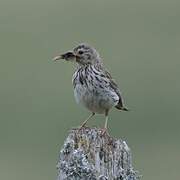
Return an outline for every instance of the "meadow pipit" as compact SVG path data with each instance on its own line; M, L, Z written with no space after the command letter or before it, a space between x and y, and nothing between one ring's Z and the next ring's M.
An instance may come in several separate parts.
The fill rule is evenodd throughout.
M77 103L79 103L86 107L90 112L92 112L90 116L85 120L81 126L81 128L85 126L88 120L97 113L98 114L105 114L105 123L104 128L102 133L104 134L107 130L108 114L109 110L113 107L115 107L120 110L129 111L124 105L121 93L116 83L112 78L110 74L104 67L101 59L99 54L96 49L87 44L83 43L80 44L72 50L57 56L53 59L56 61L60 59L64 59L68 61L76 62L77 66L76 70L73 76L72 81L74 89L74 95Z

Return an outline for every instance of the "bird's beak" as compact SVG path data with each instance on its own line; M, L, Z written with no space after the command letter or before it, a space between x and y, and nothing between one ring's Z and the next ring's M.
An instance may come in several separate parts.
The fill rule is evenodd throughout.
M71 51L69 51L65 53L57 56L53 58L53 61L57 61L61 59L64 59L68 61L68 60L72 60L76 58L76 55Z

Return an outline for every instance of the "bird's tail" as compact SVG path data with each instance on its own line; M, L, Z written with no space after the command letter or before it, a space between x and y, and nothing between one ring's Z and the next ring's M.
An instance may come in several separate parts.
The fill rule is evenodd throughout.
M129 111L129 109L123 106L120 106L119 104L115 106L117 109L125 111Z

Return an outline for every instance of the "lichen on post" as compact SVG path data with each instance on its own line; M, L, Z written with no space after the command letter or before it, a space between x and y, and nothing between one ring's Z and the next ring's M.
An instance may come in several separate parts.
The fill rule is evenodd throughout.
M110 137L106 134L102 136L101 129L95 128L84 128L80 130L76 129L71 130L60 152L58 162L57 164L58 174L57 180L139 180L140 178L138 172L133 169L132 164L132 159L130 150L125 141L124 141Z

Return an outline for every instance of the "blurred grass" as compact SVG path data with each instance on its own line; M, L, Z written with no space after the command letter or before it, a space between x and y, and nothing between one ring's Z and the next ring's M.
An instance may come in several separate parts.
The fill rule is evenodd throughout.
M28 1L16 0L1 0L0 5L0 85L0 172L0 179L4 180L15 179L21 180L26 179L55 179L56 175L55 166L59 149L63 142L69 129L80 124L83 119L88 115L87 111L76 104L74 100L71 79L73 68L72 64L63 62L55 63L51 62L52 57L58 53L72 48L80 42L87 42L96 47L102 56L106 65L121 87L127 106L132 110L128 113L121 113L115 110L111 112L109 123L111 134L117 137L121 137L127 141L133 152L134 167L142 173L145 180L159 179L179 179L178 171L180 158L179 127L179 99L180 84L179 80L180 30L180 5L179 1L158 0L146 1L139 0L107 1L88 1L78 0L74 1L56 0L49 1L35 0ZM102 126L105 117L97 116L89 124Z

